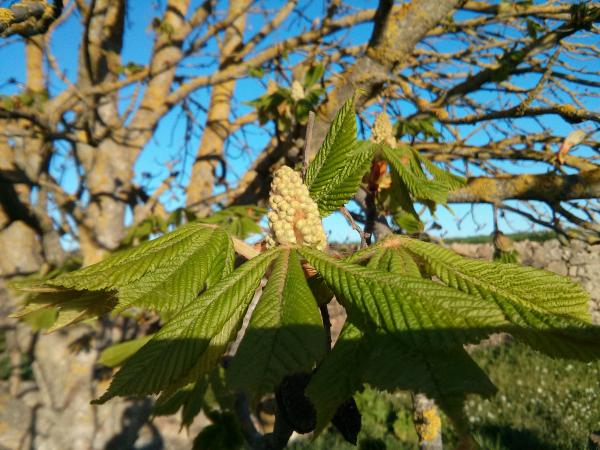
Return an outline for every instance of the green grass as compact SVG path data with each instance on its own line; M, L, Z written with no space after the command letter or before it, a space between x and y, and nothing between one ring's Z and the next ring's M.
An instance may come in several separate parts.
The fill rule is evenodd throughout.
M521 448L555 450L585 449L589 433L600 429L600 362L586 363L551 359L518 343L475 351L473 357L488 374L501 391L493 398L488 400L472 399L467 402L466 413L474 431L487 441L498 441L503 449L517 449Z
M578 450L587 448L587 439L591 431L600 431L600 362L588 363L551 359L520 344L512 343L500 346L478 349L473 352L473 357L499 388L498 394L487 401L475 396L468 400L465 409L473 434L485 450ZM411 419L409 396L405 393L381 393L368 388L355 397L363 416L363 429L359 435L359 446L360 450L385 449L416 449L416 438ZM308 449L324 450L357 448L344 442L339 433L332 429L328 429L314 441L297 442L289 447L295 450ZM444 432L445 448L454 449L455 438L453 430L445 425Z

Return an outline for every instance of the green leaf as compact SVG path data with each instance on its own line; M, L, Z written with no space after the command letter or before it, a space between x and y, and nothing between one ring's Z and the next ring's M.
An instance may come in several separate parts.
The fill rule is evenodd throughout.
M394 222L405 232L411 234L418 233L423 231L424 226L418 217L409 212L400 209L396 211L393 217Z
M38 314L42 314L49 309L53 309L57 314L53 323L47 331L52 332L67 325L110 312L115 306L117 302L114 291L93 291L77 290L48 286L46 281L37 284L29 283L25 286L20 285L19 289L28 291L30 302L19 311L10 316L27 320L27 317Z
M429 397L435 399L438 405L455 420L460 419L467 394L478 394L484 397L488 397L496 393L496 388L485 373L471 358L462 345L449 346L443 349L436 345L425 345L420 348L412 345L403 334L390 334L378 329L375 333L365 334L370 352L361 357L367 359L363 376L364 382L376 388L392 392L399 389L425 393ZM427 341L428 332L425 332L423 341Z
M48 308L38 309L25 317L24 320L33 330L38 331L51 328L55 323L57 319L58 315L58 310L52 306Z
M400 248L389 248L377 253L368 263L367 267L373 268L406 276L420 278L422 277L418 266L411 255L407 250Z
M319 433L332 419L339 405L361 388L365 361L361 357L368 348L366 340L362 340L363 334L359 329L347 321L344 326L333 349L319 366L307 387L305 393L317 411L317 421L315 433Z
M356 392L362 390L363 384L367 383L372 387L392 392L399 389L424 392L446 406L463 400L466 393L476 393L487 397L497 390L485 374L468 355L461 345L456 344L442 349L433 345L415 347L405 333L389 333L379 329L368 332L364 332L351 323L347 321L332 351L315 372L306 391L317 410L317 431L321 430L332 418L339 405ZM426 337L428 331L422 331Z
M383 190L379 195L379 200L384 204L384 210L389 211L395 223L405 232L410 233L414 233L422 231L424 227L419 215L414 208L414 204L406 184L395 170L391 170L390 179L391 177L391 186Z
M508 251L503 251L499 250L494 253L494 261L503 263L507 263L518 264L519 262L519 255L518 251L514 250Z
M178 390L173 395L162 395L155 403L152 412L153 416L162 416L175 414L181 408L181 414L182 426L189 427L198 413L202 410L205 405L205 394L209 383L206 376L195 383L191 383Z
M241 428L236 418L232 413L226 412L211 411L207 413L212 423L204 428L202 430L194 440L193 446L192 450L218 449L225 450L235 450L243 447L244 441L244 437L242 433Z
M233 266L234 256L233 244L225 231L197 223L192 223L154 240L146 242L135 248L119 252L94 265L66 274L45 282L49 286L82 292L93 291L100 293L116 292L118 300L117 310L123 310L132 306L139 306L167 313L172 313L180 310L204 290L219 281L222 276L230 272ZM56 297L64 296L65 292L58 290ZM68 306L66 301L60 302L62 306Z
M98 361L101 364L111 368L122 365L124 361L130 357L148 342L153 337L150 335L113 345L107 348L102 352Z
M326 338L320 313L315 299L309 288L295 250L283 249L276 259L266 287L253 314L240 347L227 373L228 380L234 388L242 389L256 399L266 392L273 392L284 376L289 374L310 371L326 350Z
M251 235L260 233L263 231L257 223L266 213L266 209L250 205L236 205L220 210L206 218L199 219L200 222L218 225L232 234L244 240Z
M305 179L305 183L310 189L312 194L313 184L321 186L327 183L327 180L335 176L336 174L346 163L348 153L353 150L356 144L356 136L357 132L354 105L354 96L341 107L331 125L321 147L313 160L308 167Z
M306 90L305 96L304 100L305 100L310 104L312 105L312 110L314 110L319 102L320 98L325 94L326 90L320 87L314 87L314 88Z
M327 173L327 178L320 178L315 181L310 188L310 195L317 203L321 216L326 216L337 210L344 205L355 195L364 175L368 171L373 155L373 151L374 147L372 143L367 141L360 141L355 145L353 149L346 149L335 167L326 165L325 170L319 175Z
M152 409L152 416L165 416L174 414L187 402L195 384L191 383L172 393L163 393L155 402Z
M482 299L471 296L429 280L403 276L360 266L334 259L316 250L304 247L299 251L321 275L356 323L367 327L371 324L390 332L409 332L427 329L432 331L431 339L437 331L442 338L437 343L442 347L449 343L447 336L449 331L453 332L457 341L463 342L466 337L481 337L481 331L507 324L498 308ZM420 339L418 332L414 339Z
M248 261L207 291L186 307L170 322L154 335L152 339L123 364L121 369L115 376L108 390L96 403L103 403L115 396L133 395L138 396L155 393L168 388L172 389L196 380L213 369L229 343L235 336L241 325L242 320L264 273L279 250L273 250L264 253Z
M304 80L303 86L305 89L309 88L319 81L323 75L325 70L324 66L320 64L312 66L307 70Z
M463 187L466 183L466 178L453 174L450 172L441 168L426 158L420 156L420 161L426 169L432 176L435 181L440 183L446 186L449 191Z
M366 263L377 254L384 250L384 249L388 247L384 247L385 240L380 240L373 245L360 249L349 255L343 260L348 263L359 264Z
M300 99L295 105L295 116L298 122L303 125L307 123L309 112L313 110L313 105L308 101L304 99Z
M430 272L449 286L495 305L508 322L516 326L511 332L534 347L551 355L586 359L600 356L600 327L592 327L590 314L588 309L589 295L579 286L566 277L560 276L547 271L512 264L466 259L447 249L440 246L405 237L399 237L402 246L424 261Z
M432 180L428 179L421 166L420 158L409 146L402 146L395 148L383 145L382 150L385 158L396 172L405 185L408 191L415 199L422 200L432 200L438 203L445 204L447 199L448 186L434 179Z

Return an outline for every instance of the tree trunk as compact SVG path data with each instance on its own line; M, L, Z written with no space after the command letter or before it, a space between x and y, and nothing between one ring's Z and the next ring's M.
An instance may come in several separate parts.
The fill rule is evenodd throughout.
M87 185L90 195L90 202L85 215L85 220L79 225L80 231L80 246L85 266L99 261L107 253L117 248L125 234L125 227L124 218L133 176L133 165L132 156L134 152L130 148L121 146L117 143L106 139L97 147L83 146L79 149L80 155L85 155L82 160L88 174Z
M233 80L213 86L204 130L193 168L187 192L187 205L200 215L203 216L210 213L210 205L202 202L212 195L215 182L215 174L220 161L224 161L224 144L229 134L229 117L231 110L231 101L236 82ZM251 2L248 0L231 0L228 14L230 18L237 17L226 31L221 54L220 71L235 63L235 50L242 41L246 20L246 12Z

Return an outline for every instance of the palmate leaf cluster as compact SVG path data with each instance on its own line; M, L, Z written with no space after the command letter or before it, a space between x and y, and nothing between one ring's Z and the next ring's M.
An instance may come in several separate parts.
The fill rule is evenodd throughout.
M325 92L324 88L319 84L325 70L324 66L319 64L309 68L304 75L302 82L295 81L303 92L300 98L296 97L293 87L289 88L280 86L272 87L265 94L260 97L248 102L249 105L257 109L259 123L262 125L272 120L280 131L286 130L290 128L292 122L296 121L301 124L307 124L309 112L315 110L321 98ZM249 73L260 78L263 74L261 69L254 68Z
M433 214L438 204L446 205L448 192L464 185L464 179L440 168L422 156L410 146L403 144L392 147L381 143L379 150L384 160L389 164L391 182L389 187L383 190L380 195L381 209L389 211L397 225L406 232L415 233L423 230L423 224L415 208L414 202L420 202L427 206Z
M470 392L489 397L497 388L466 352L465 345L477 342L495 332L507 332L528 345L551 356L587 360L600 358L600 327L591 326L586 292L567 278L541 270L506 263L468 260L438 245L395 234L342 260L306 246L277 246L256 255L236 267L236 238L225 228L212 223L192 222L160 237L115 254L97 264L28 286L30 301L19 315L26 315L48 308L58 308L56 328L105 313L117 313L137 308L156 311L164 324L155 334L112 347L103 354L101 362L109 366L121 366L108 389L96 402L102 403L114 397L159 394L156 414L173 413L182 408L183 422L188 425L203 406L205 392L242 391L253 401L277 389L284 378L293 374L310 374L305 393L316 410L316 429L321 430L331 421L339 407L367 384L383 390L411 390L432 396L446 412L460 422L461 404ZM411 196L444 202L447 190L461 182L408 149L382 148L356 139L356 126L352 99L339 111L319 152L308 168L305 181L323 217L345 204L356 192L376 152L382 150L397 177ZM347 320L334 347L330 349L319 306L335 297L347 311ZM244 318L247 322L239 348L224 370L221 359L243 328ZM208 411L228 424L231 416ZM217 426L202 438L212 439Z

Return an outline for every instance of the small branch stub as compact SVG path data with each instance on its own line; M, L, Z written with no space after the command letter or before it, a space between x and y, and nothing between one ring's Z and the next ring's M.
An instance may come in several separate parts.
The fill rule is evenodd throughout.
M413 394L413 412L415 427L418 437L420 450L443 450L442 439L442 427L440 415L437 407L433 401L422 394Z
M315 120L315 115L313 111L309 111L305 140L303 148L302 161L302 180L305 180L306 174L308 169L310 154L310 145L312 138Z

